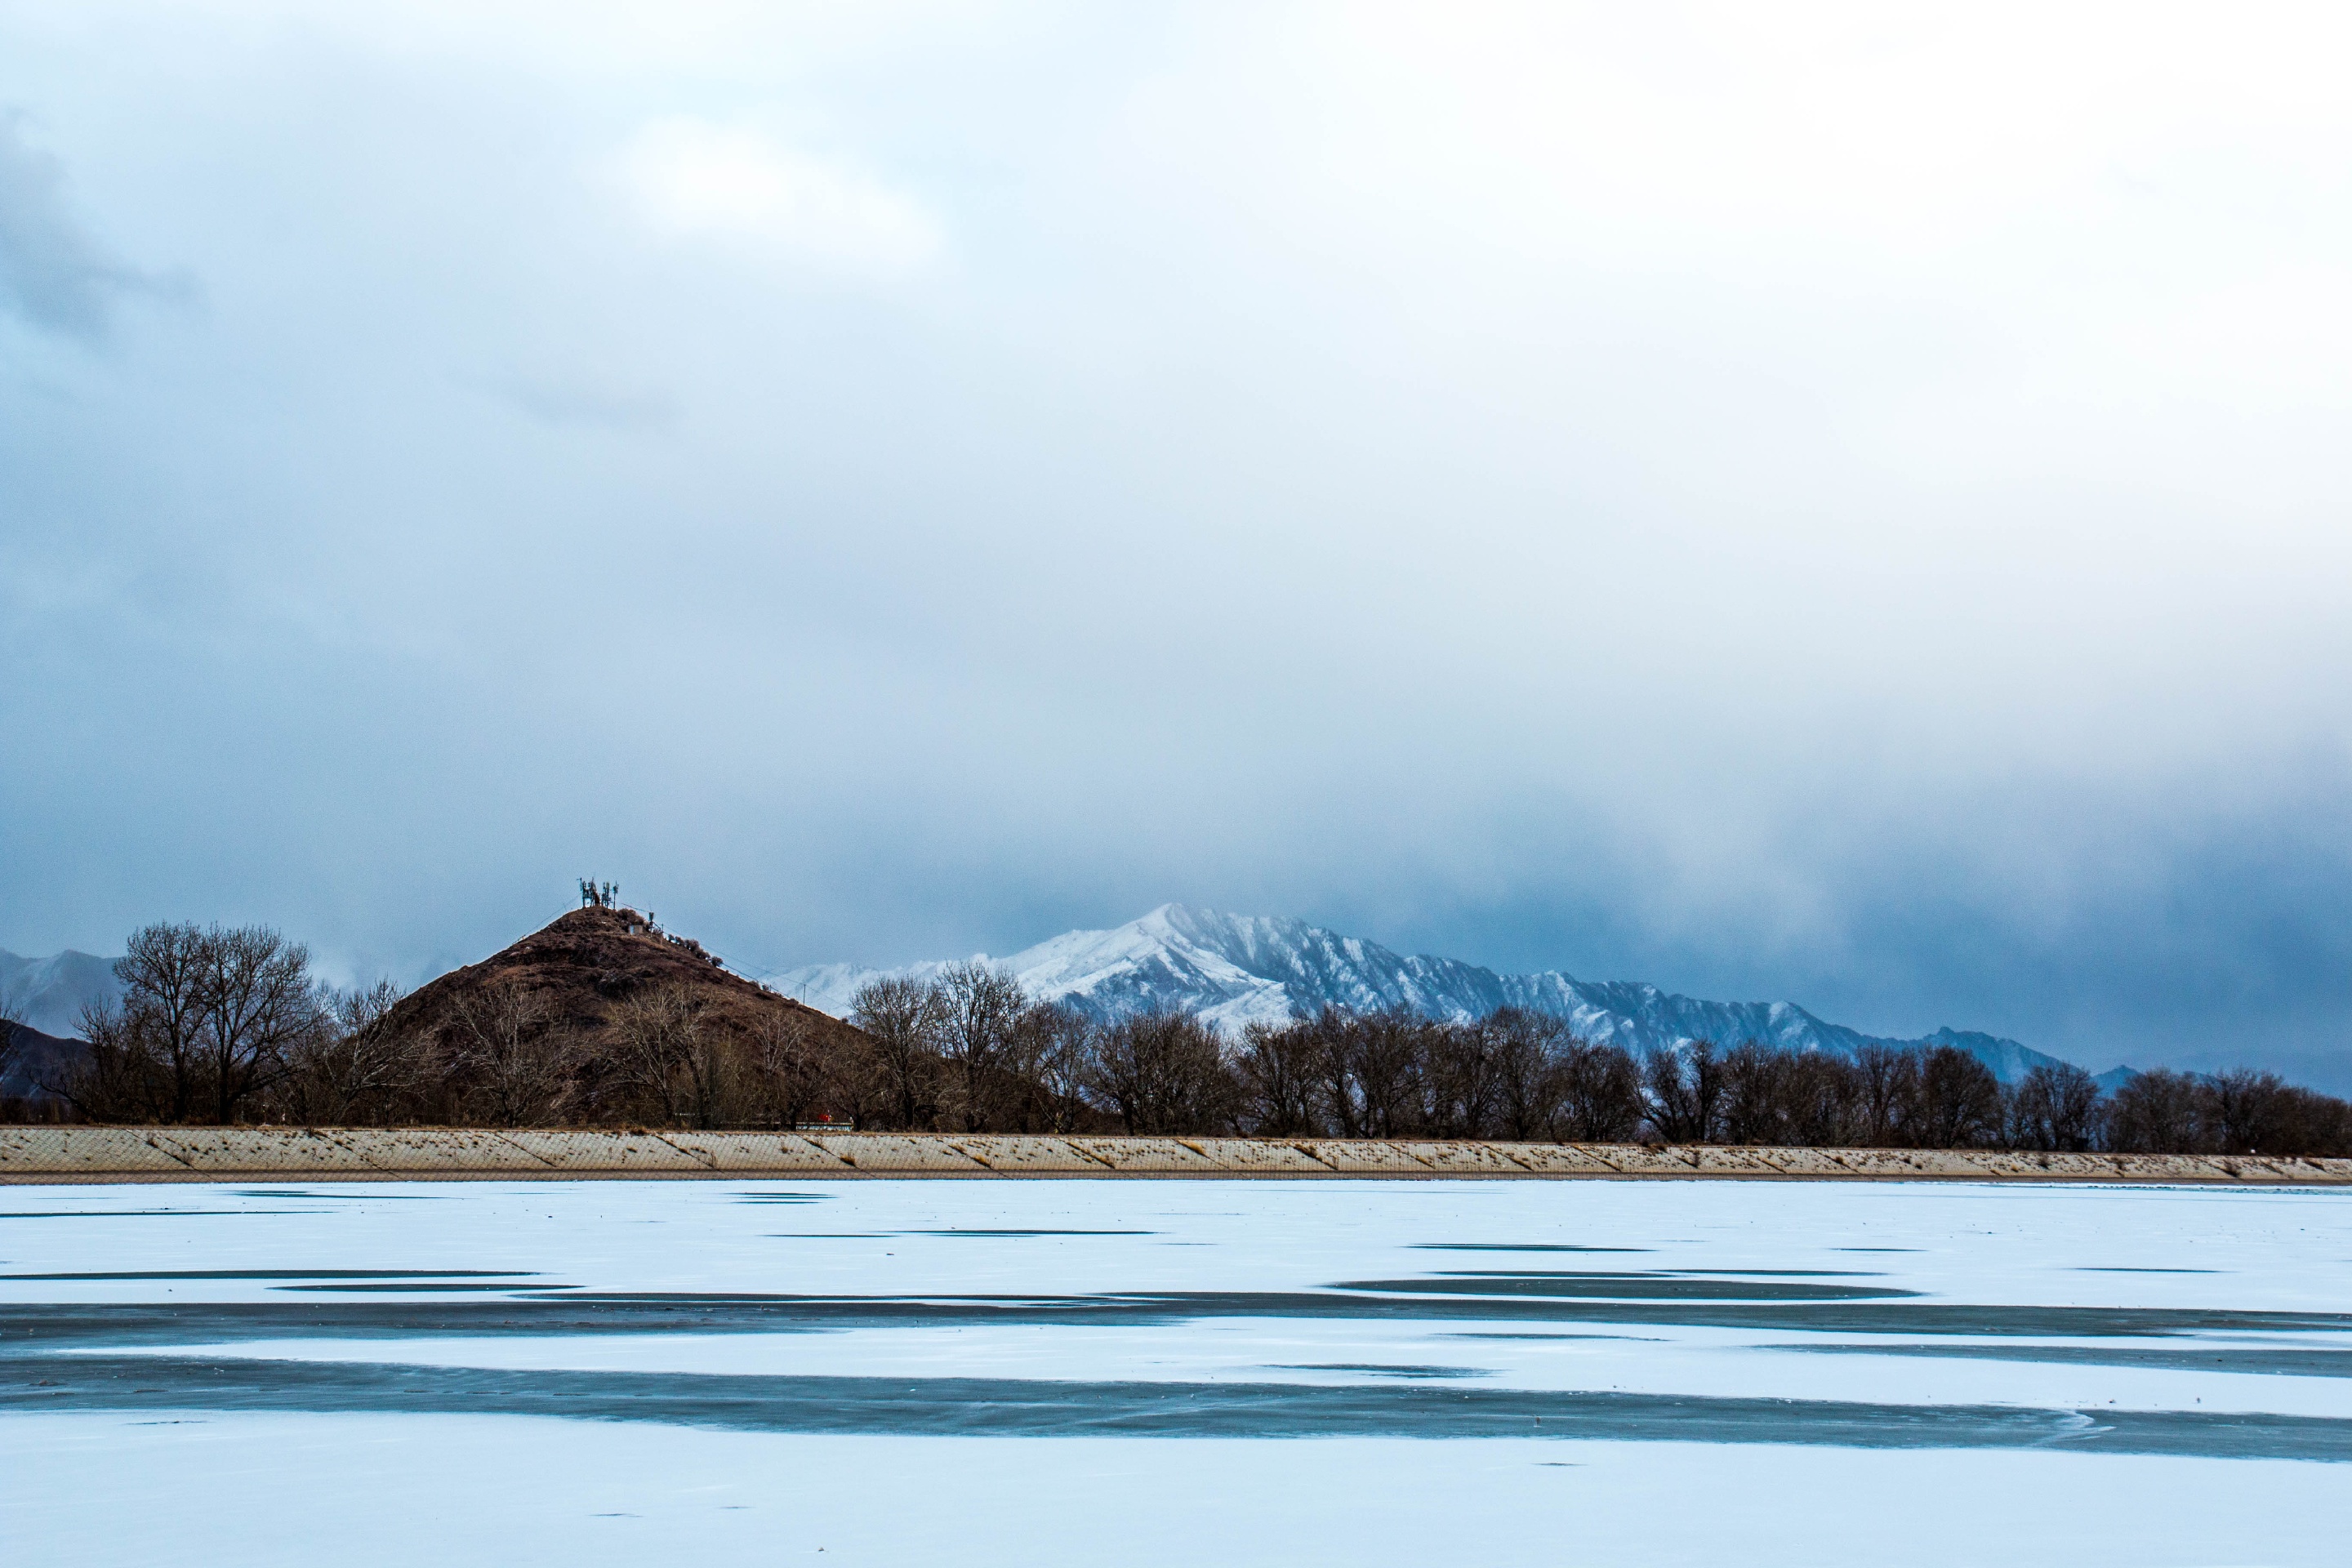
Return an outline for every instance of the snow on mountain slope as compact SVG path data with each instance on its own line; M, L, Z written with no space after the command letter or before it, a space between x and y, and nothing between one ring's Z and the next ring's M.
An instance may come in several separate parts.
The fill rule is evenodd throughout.
M1875 1037L1822 1020L1791 1003L1717 1003L1677 995L1643 983L1580 981L1558 971L1510 975L1453 959L1402 955L1377 944L1287 919L1228 915L1171 903L1111 931L1071 931L994 962L1013 973L1034 997L1063 1002L1100 1018L1161 1005L1194 1012L1230 1034L1255 1021L1276 1022L1330 1004L1367 1012L1393 1006L1441 1017L1471 1018L1509 1004L1559 1016L1583 1037L1643 1049L1706 1038L1727 1046L1751 1039L1848 1055ZM772 978L777 989L836 1016L848 1013L858 986L884 975L929 978L946 965L933 961L887 972L838 963L792 970ZM1984 1060L2004 1082L2054 1058L1995 1036L1947 1030L1903 1045L1954 1044Z
M122 987L113 973L112 961L69 950L44 958L27 958L0 950L0 995L24 1006L26 1025L51 1036L78 1037L80 1030L80 1017L84 1006L118 999Z

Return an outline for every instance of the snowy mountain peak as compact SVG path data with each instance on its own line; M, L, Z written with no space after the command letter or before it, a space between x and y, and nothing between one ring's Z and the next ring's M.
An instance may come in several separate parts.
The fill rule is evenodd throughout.
M1719 1003L1676 995L1643 982L1581 982L1560 971L1507 975L1457 960L1397 953L1373 942L1346 936L1289 918L1235 915L1169 902L1118 928L1070 931L1000 960L1035 998L1063 1003L1101 1019L1159 1005L1194 1012L1230 1035L1255 1022L1276 1023L1330 1004L1367 1012L1396 1007L1440 1017L1474 1018L1510 1004L1561 1016L1582 1037L1643 1049L1706 1038L1727 1046L1749 1039L1849 1055L1875 1037L1821 1019L1794 1003ZM886 974L926 979L946 966L935 961L887 972L838 963L792 970L773 978L778 989L828 1012L845 1016L860 985ZM2006 1082L2053 1058L2006 1038L1948 1029L1905 1045L1953 1044L1980 1058Z

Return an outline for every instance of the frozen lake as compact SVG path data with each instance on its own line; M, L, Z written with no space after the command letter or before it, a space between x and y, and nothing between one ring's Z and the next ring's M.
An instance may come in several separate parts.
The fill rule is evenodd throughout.
M867 1181L12 1187L0 1196L0 1538L26 1563L590 1563L709 1555L875 1564L1516 1563L2340 1564L2352 1500L2352 1192L1838 1184Z

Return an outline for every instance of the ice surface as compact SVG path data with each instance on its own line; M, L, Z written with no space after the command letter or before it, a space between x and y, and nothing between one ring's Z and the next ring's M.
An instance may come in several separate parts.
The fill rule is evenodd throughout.
M616 1562L714 1552L893 1563L949 1555L964 1563L1509 1562L2336 1563L2352 1485L2352 1193L1877 1184L812 1181L20 1187L0 1197L0 1538L27 1563Z

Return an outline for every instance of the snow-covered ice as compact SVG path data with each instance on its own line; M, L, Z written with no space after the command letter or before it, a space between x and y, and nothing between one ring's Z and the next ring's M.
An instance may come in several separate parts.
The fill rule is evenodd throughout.
M857 1563L1384 1563L1482 1555L1496 1562L2336 1563L2352 1500L2352 1193L1943 1184L876 1181L18 1187L0 1196L0 1541L39 1563L593 1563L719 1553Z

